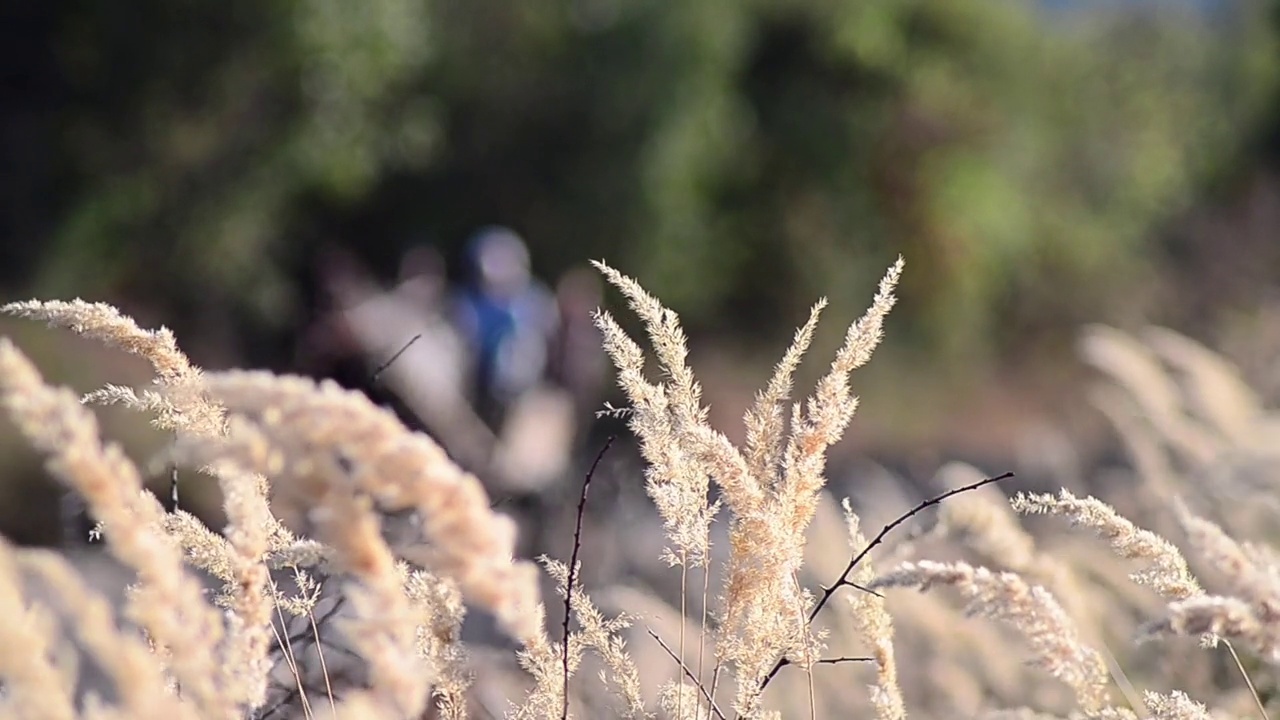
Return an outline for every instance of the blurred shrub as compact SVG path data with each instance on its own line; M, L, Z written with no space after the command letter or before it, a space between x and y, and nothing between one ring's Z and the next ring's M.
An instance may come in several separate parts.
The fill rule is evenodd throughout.
M11 123L4 150L16 175L14 197L30 198L9 219L11 273L42 294L126 294L162 298L174 313L233 312L283 329L301 301L297 281L319 241L354 243L387 263L410 240L454 245L479 223L506 222L526 233L546 271L604 255L644 279L694 324L715 322L731 329L792 326L815 295L831 295L835 312L848 317L890 255L904 251L914 267L904 291L908 343L966 356L1040 322L1066 327L1113 304L1140 302L1152 229L1190 204L1208 180L1238 164L1275 87L1275 29L1254 2L1080 4L961 0L773 0L661 3L650 0L572 0L532 4L441 0L145 1L122 8L67 0L31 9L14 30L31 38L9 50L44 90L26 96L27 123Z

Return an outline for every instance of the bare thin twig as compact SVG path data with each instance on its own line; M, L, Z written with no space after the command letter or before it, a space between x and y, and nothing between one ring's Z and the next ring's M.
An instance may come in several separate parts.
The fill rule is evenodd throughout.
M1254 701L1259 710L1262 720L1269 720L1265 705L1261 699L1255 686L1245 669L1234 647L1229 641L1224 639L1222 643L1226 646Z
M565 596L565 609L563 623L562 666L564 681L562 696L562 720L568 720L568 703L569 657L568 649L571 612L571 601L577 567L578 557L581 544L581 532L589 487L599 464L615 440L617 435L610 435L594 459L585 477L578 503L573 547L569 564Z
M874 662L877 658L866 656L859 656L855 657L843 656L842 657L822 659L815 661L815 664L840 664L850 662Z
M912 517L930 506L936 505L955 495L974 490L989 484L1015 477L1014 472L1007 472L1000 475L986 478L970 484L944 492L923 501L885 525L867 545L851 559L837 581L829 586L825 586L821 596L807 617L811 623L838 589L846 586L858 588L859 586L847 579L849 575L874 547L882 543L887 534ZM781 668L787 664L786 658L780 658L760 685L761 692L777 674Z
M875 662L876 658L868 656L856 656L852 657L846 656L841 657L821 659L814 661L814 664L839 664L853 662ZM784 658L781 664L784 667L796 664L790 660Z
M396 352L388 359L375 369L370 378L370 383L377 383L382 373L386 370L408 350L412 345L423 337L423 333L417 333L411 338Z
M726 720L726 718L716 705L711 695L698 679L689 669L685 664L660 637L655 631L650 628L646 628L648 633L662 648L670 657L678 663L684 673L693 683L707 700L712 711L721 720Z
M319 659L331 712L336 717L336 708L335 699L328 669L323 650L324 646L321 640L317 622L315 616L313 609L308 614L315 641L315 646Z
M846 585L860 591L877 597L884 598L884 595L877 591L853 582L846 582L845 585ZM821 588L824 592L829 589L825 586L821 586Z

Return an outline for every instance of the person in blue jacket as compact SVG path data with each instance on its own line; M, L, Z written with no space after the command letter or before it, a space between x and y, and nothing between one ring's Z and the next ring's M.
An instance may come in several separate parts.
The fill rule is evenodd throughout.
M529 251L523 240L510 228L491 226L480 230L468 241L465 254L467 276L455 302L455 325L472 352L477 410L491 423L498 421L512 402L541 382L547 370L549 353L558 327L558 312L554 295L531 274Z

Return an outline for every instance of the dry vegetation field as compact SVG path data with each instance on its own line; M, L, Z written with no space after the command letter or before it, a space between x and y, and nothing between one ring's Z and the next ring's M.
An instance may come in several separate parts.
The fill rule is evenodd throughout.
M439 446L363 396L326 382L247 371L204 373L191 365L168 330L147 331L110 307L79 302L15 302L3 310L73 331L149 360L156 378L148 387L107 386L84 396L48 384L20 348L0 339L0 401L15 427L94 518L107 548L134 580L119 603L109 601L60 553L0 545L0 718L75 718L443 717L898 718L1012 717L1135 718L1268 717L1280 658L1280 558L1276 553L1280 423L1224 360L1184 337L1156 328L1133 337L1103 326L1083 332L1082 358L1102 372L1094 398L1128 451L1128 468L1052 494L1026 493L1011 479L955 463L939 471L930 497L893 478L868 479L851 500L830 495L825 457L858 408L849 377L872 357L895 299L899 260L807 399L793 399L792 375L809 347L823 304L816 305L745 418L745 441L738 447L709 426L677 316L630 278L599 265L647 329L647 351L603 311L596 318L630 405L621 409L638 441L650 514L565 524L567 554L535 563L513 558L517 529ZM143 486L137 463L102 438L93 408L104 403L136 408L174 438L165 461L202 471L220 486L228 525L215 533L182 510L168 512ZM592 566L629 567L625 581L600 582Z

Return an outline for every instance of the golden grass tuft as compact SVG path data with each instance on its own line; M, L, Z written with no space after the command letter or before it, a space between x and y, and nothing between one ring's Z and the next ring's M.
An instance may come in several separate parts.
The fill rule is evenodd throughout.
M1093 393L1131 458L1130 467L1091 487L1005 497L973 468L952 464L939 473L940 485L985 489L915 504L922 489L888 475L840 503L827 489L827 455L858 409L850 375L868 362L882 337L903 265L898 259L807 399L793 401L794 377L813 340L825 302L817 302L746 414L741 448L710 426L679 318L633 279L600 262L597 267L641 321L651 349L646 351L603 309L595 317L629 405L625 410L644 462L644 489L658 518L583 541L610 549L624 583L590 588L560 560L516 558L516 525L493 508L482 486L434 441L360 395L326 381L248 371L204 372L188 361L169 330L145 330L110 306L79 301L10 303L2 311L77 332L148 360L156 379L144 389L110 385L82 396L48 384L18 348L0 338L0 405L49 469L98 521L108 549L133 582L118 609L73 567L73 554L0 546L0 718L311 718L609 717L694 719L860 717L1151 718L1267 717L1280 693L1280 561L1275 550L1278 418L1224 360L1184 337L1157 328L1132 336L1110 328L1088 328L1080 351L1104 378ZM168 459L217 480L228 523L216 530L181 510L168 512L143 487L138 469L120 448L103 441L91 406L105 402L143 412L174 439ZM555 639L545 624L544 580L569 607L566 638ZM1049 524L1032 534L1019 516L1057 515L1103 539L1091 545ZM941 501L934 527L879 546L890 529ZM491 616L503 633L478 644L463 640L468 609ZM885 517L908 508L869 542L855 505ZM951 586L964 595L963 613L946 597L883 590ZM640 582L652 571L672 577L665 588ZM659 553L666 569L647 570Z

